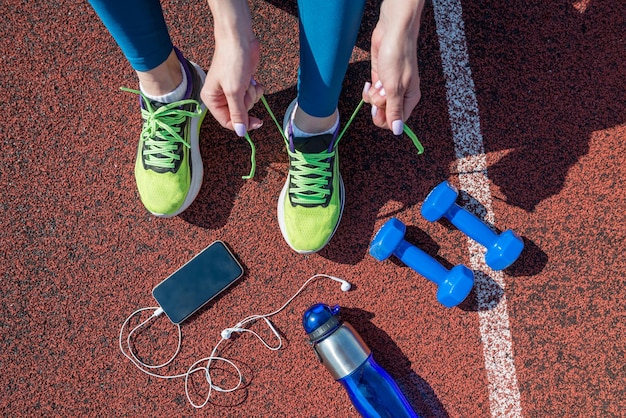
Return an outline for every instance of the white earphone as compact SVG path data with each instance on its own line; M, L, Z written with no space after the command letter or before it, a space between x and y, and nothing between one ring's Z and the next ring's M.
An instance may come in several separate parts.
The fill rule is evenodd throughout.
M233 332L243 332L246 330L245 329L238 327L235 327L231 328L227 328L223 330L222 329L221 336L224 339L230 339L231 336Z
M351 288L351 284L347 281L337 277L328 275L327 277L331 279L340 283L341 283L341 290L345 292L349 291Z
M239 368L231 361L217 355L218 348L221 343L231 338L233 332L242 333L251 333L269 349L273 351L279 350L282 346L282 339L279 333L269 319L283 310L303 291L310 282L317 278L322 277L333 280L341 284L341 291L346 292L351 289L351 284L347 281L334 276L323 274L316 274L308 279L300 288L285 304L275 311L267 314L259 315L252 315L245 318L232 327L226 328L221 331L221 340L217 343L209 356L197 361L183 374L166 376L150 372L145 369L158 369L170 364L180 351L182 338L180 325L177 325L178 335L178 346L176 352L166 363L158 365L150 365L143 362L136 356L132 348L131 336L151 320L161 315L163 311L160 307L139 309L129 316L120 328L119 345L123 355L142 371L151 376L164 379L185 378L185 392L188 400L193 407L202 408L208 403L213 390L220 392L231 392L237 390L243 382L243 377ZM239 383L233 387L225 389L218 386L212 382L210 371L211 364L216 361L222 361L233 367L239 377ZM199 404L194 403L190 397L188 383L190 376L199 371L203 371L209 385L209 391L203 403ZM244 327L260 319L264 320L278 341L277 346L270 346L258 333ZM123 333L130 320L137 314L146 310L154 310L152 316L135 327L128 334L125 345L123 341ZM198 366L205 361L206 366Z
M233 332L239 332L237 333L248 332L253 334L258 338L270 349L279 349L282 345L282 339L268 318L280 312L303 291L306 286L313 280L319 277L324 277L335 281L341 284L341 289L344 293L351 289L351 284L347 281L338 277L324 274L316 274L307 280L295 294L279 309L271 313L263 315L252 315L244 319L232 327L226 328L221 331L221 338L224 340L230 339ZM274 348L270 346L256 333L248 329L243 327L248 324L259 319L264 319L272 331L279 341L279 345Z

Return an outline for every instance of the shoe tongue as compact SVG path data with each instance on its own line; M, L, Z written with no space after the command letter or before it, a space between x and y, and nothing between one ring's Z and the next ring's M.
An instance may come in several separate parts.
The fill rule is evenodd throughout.
M150 100L150 102L154 109L157 109L168 104L169 103L157 102L159 101Z
M159 102L151 99L147 99L152 107L152 108L156 110L157 109L168 104L168 103ZM147 107L144 98L140 96L140 103L142 108L146 109Z
M302 153L319 153L330 150L332 147L334 136L333 134L324 134L311 137L293 137L293 143L294 149Z

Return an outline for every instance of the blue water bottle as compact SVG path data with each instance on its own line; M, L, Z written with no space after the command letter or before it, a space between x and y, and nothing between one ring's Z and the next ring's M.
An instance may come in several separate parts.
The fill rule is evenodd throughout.
M312 346L318 358L330 372L333 377L342 384L347 391L353 404L363 417L367 418L390 417L388 418L418 417L395 382L387 372L374 361L371 351L353 327L348 323L341 321L338 306L331 308L327 305L319 303L310 307L303 315L303 326L309 337Z

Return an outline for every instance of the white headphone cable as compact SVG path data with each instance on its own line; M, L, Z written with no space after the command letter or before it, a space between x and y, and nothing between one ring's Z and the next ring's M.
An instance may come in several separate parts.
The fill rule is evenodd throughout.
M162 307L150 307L138 309L125 320L120 330L119 345L122 354L144 373L150 376L162 379L169 379L184 378L185 393L188 400L193 407L199 409L205 406L209 401L213 390L225 393L232 392L240 388L243 381L243 375L235 363L225 358L216 355L219 346L231 336L232 332L249 333L255 336L269 350L276 351L282 349L282 339L279 333L268 318L281 312L307 287L310 282L320 277L325 277L338 282L342 284L341 290L346 291L350 290L351 285L345 280L326 274L315 274L305 281L298 291L278 309L268 314L248 316L231 328L227 328L222 331L220 340L215 346L209 356L196 361L190 367L185 374L169 375L160 375L145 369L158 369L170 365L180 352L182 340L182 333L180 324L175 324L178 331L178 342L176 351L167 362L157 365L150 365L139 359L132 349L131 338L138 330L163 313ZM214 384L211 379L210 370L213 361L222 361L232 366L235 370L239 378L237 384L231 388L222 388ZM190 396L188 384L190 375L199 371L205 371L205 377L209 386L209 390L203 403L199 404L194 403ZM260 319L263 319L277 339L279 343L275 346L268 344L264 338L254 331L243 327ZM140 313L149 310L154 310L153 314L130 331L126 339L127 353L124 347L123 333L132 318ZM196 367L202 362L208 362L204 367Z

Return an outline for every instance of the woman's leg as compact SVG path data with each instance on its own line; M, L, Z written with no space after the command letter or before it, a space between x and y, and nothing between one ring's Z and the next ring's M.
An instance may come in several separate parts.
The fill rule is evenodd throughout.
M287 141L290 165L288 177L279 197L277 211L279 225L284 238L291 248L303 254L319 251L330 241L341 219L345 197L344 186L340 174L336 140L339 129L339 119L337 109L341 88L360 26L365 0L298 0L300 19L300 65L298 83L298 99L289 106L283 125Z
M143 91L153 96L163 95L174 90L182 82L182 74L179 60L174 52L172 42L163 15L160 0L89 0L92 6L120 48L130 64L136 70Z
M306 115L324 120L331 126L336 120L335 113L345 75L360 26L366 0L298 0L300 28L300 63L298 83L298 109ZM307 120L301 120L297 111L295 124L302 130L307 130Z
M148 71L158 66L168 58L173 47L163 15L160 0L88 0L121 49L133 68L138 71Z
M202 185L203 169L199 145L199 130L207 108L201 104L200 93L205 77L204 71L198 66L186 60L180 52L172 45L159 0L89 0L91 4L139 77L143 125L140 137L135 165L135 177L140 197L145 207L156 216L170 217L182 213L193 201Z

